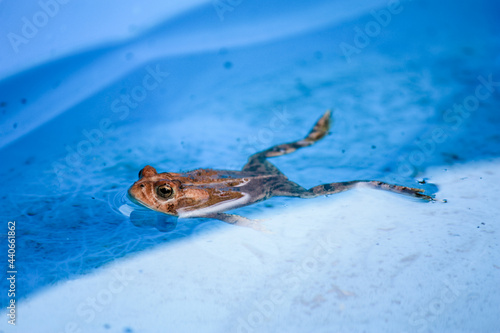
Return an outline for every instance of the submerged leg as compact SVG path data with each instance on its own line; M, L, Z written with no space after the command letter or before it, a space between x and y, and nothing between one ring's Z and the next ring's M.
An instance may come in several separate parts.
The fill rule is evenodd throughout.
M351 181L327 184L319 185L299 194L301 198L313 198L318 196L332 194L342 192L350 189L356 186L365 186L376 189L384 190L427 200L434 201L432 197L423 193L426 190L391 184L379 181L373 181L363 180L361 181Z
M279 156L291 153L298 149L310 146L327 135L330 125L331 111L327 110L324 114L316 123L310 132L304 139L293 142L277 145L263 151L257 153L249 157L247 164L243 167L243 171L250 171L268 173L280 173L276 167L266 160L266 158Z
M239 215L223 213L212 213L199 217L203 217L217 219L227 223L245 227L248 227L258 231L268 232L268 230L261 225L259 221L249 219Z

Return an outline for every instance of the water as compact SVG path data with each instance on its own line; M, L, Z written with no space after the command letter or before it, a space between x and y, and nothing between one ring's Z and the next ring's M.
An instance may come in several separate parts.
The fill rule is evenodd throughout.
M379 16L390 10L384 1L363 1L355 6L343 2L319 1L315 6L279 1L260 3L243 2L222 14L211 2L187 2L178 8L163 4L115 4L121 11L96 5L66 3L26 44L18 44L17 53L8 39L2 40L0 56L0 143L2 248L7 249L7 221L16 220L16 296L19 330L47 332L64 331L70 322L85 332L113 331L156 332L157 315L171 331L224 331L455 332L494 332L498 324L498 235L496 199L500 150L499 45L498 6L493 1L437 2L421 1L402 2L385 21ZM262 222L273 234L263 234L208 219L174 219L136 207L124 195L142 167L152 165L159 171L185 171L201 167L240 170L251 153L303 137L325 109L332 109L334 122L329 136L314 146L271 160L292 180L306 187L331 182L358 179L375 179L413 186L424 179L438 188L436 196L449 202L428 204L391 194L362 189L327 197L308 200L277 198L233 212ZM38 2L27 2L21 7L0 3L1 30L21 34L23 16L31 19L40 9ZM107 287L122 273L129 277L118 293ZM80 17L90 11L108 23L97 25ZM1 307L9 303L7 279L1 283ZM48 324L46 308L58 313L58 318ZM86 304L88 296L100 300L98 309ZM356 37L357 31L376 27L377 16L380 28ZM13 328L3 319L0 328L9 333Z

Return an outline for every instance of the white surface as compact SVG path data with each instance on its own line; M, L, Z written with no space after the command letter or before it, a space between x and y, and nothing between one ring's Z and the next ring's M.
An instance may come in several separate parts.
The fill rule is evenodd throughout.
M78 280L62 282L57 286L41 292L19 305L17 330L8 328L5 321L0 322L0 327L7 332L330 332L495 332L498 328L498 305L500 301L499 209L496 198L500 188L500 160L456 166L447 170L433 169L426 175L440 185L439 199L446 198L448 203L424 203L393 194L372 190L360 189L325 198L290 201L290 206L266 216L257 216L273 234L264 234L248 229L221 224L217 231L205 232L203 224L191 237L114 263Z

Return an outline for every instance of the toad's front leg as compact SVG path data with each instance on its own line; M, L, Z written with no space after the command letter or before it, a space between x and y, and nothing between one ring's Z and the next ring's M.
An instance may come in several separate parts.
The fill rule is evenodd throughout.
M269 231L259 222L261 221L249 219L245 217L233 214L221 213L213 213L205 215L199 217L211 218L220 220L227 223L239 226L251 228L257 231L269 233Z

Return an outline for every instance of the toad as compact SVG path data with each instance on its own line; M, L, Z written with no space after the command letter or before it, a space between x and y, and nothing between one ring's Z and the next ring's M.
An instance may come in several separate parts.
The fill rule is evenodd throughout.
M266 150L253 154L241 171L205 169L198 169L182 173L164 172L158 173L154 167L147 165L139 173L139 179L128 189L128 194L132 201L158 212L181 218L214 218L232 224L261 229L258 222L238 215L224 213L230 210L245 206L277 196L281 196L301 198L310 198L342 192L358 186L364 186L398 193L430 201L435 200L422 189L409 187L373 180L355 180L323 184L307 189L288 179L278 168L268 161L268 158L275 157L291 153L298 149L310 146L327 135L330 127L331 119L331 112L327 111L316 123L312 129L304 139L274 146Z

